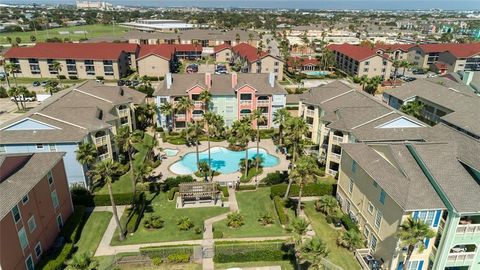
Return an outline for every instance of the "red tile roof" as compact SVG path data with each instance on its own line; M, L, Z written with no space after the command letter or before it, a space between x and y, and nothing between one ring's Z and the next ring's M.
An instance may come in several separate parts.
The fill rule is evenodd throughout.
M294 57L289 57L287 61L288 66L294 67L294 60L298 61L296 62L297 66L301 65L303 66L314 65L318 65L318 60L315 58L302 58L296 56ZM301 59L302 59L304 60L302 61Z
M163 44L159 45L141 45L140 47L140 51L138 56L138 60L145 57L150 55L154 55L158 56L167 60L171 59L172 55L175 51L175 47L167 44Z
M446 63L439 61L438 61L434 63L434 66L439 70L443 70L448 69L448 67Z
M379 45L376 45L374 49L377 50L387 51L389 48L391 51L400 50L406 52L411 48L415 46L415 44L383 44Z
M255 62L269 54L268 52L262 51L258 54L257 48L246 43L240 43L232 48L234 52L245 58L250 62Z
M32 47L18 47L12 48L5 53L4 58L18 58L57 59L67 59L90 60L117 60L123 51L130 52L139 45L124 43L109 43L103 42L101 43L38 43Z
M224 50L225 49L230 49L232 48L231 45L230 45L226 43L219 45L214 47L214 53L217 53Z
M348 56L353 59L357 61L362 61L377 55L384 58L388 59L388 55L378 55L377 50L366 47L348 44L346 43L344 44L331 44L327 46L327 48L333 51L337 51L343 54Z
M459 44L457 43L444 43L442 44L419 44L418 47L422 49L426 53L443 52L448 51L454 55L454 56L463 58L472 56L480 53L480 43Z

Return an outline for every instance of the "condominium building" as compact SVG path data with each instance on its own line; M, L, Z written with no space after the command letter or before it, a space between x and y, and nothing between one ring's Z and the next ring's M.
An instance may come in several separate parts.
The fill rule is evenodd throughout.
M480 139L480 121L475 116L480 115L480 97L475 94L469 86L450 80L450 74L442 77L424 79L415 81L400 87L388 89L383 93L383 101L395 109L401 108L401 106L413 101L419 101L423 106L421 113L421 117L423 121L434 124L441 122L467 134L475 138Z
M231 45L225 43L214 47L214 53L215 61L218 63L229 63L232 61L233 53Z
M343 73L353 76L366 76L370 78L377 76L381 77L385 80L389 78L392 67L392 62L388 54L382 53L382 50L377 50L367 47L348 44L331 44L326 47L335 54L335 59L336 65Z
M15 76L20 77L47 78L54 78L62 75L68 78L94 79L100 77L107 79L119 79L127 75L129 69L135 69L136 56L139 49L137 45L125 43L105 43L38 43L32 47L15 47L8 50L4 55L6 62L17 64L17 68ZM58 71L53 64L57 62L61 65Z
M73 211L73 206L66 177L65 168L63 157L65 153L61 152L48 153L0 154L0 196L1 200L0 209L0 268L7 270L33 270L40 259L53 244L64 223Z
M410 63L422 68L430 68L431 65L438 61L446 64L449 66L448 71L452 72L461 71L480 71L480 43L462 44L457 44L451 43L449 44L419 44L409 49L409 55L408 59Z
M302 57L292 56L294 57L289 57L287 61L287 67L290 72L297 71L313 71L317 69L320 63L319 62L316 58L308 57Z
M424 240L424 251L417 245L405 269L425 270L430 269L446 270L457 269L477 269L480 258L480 181L480 160L477 155L480 150L480 142L443 124L439 124L426 132L429 142L349 143L341 145L343 150L337 189L337 198L342 208L358 225L366 240L367 249L356 251L364 269L369 269L361 256L370 255L383 263L382 269L403 269L402 263L406 258L407 249L403 247L397 235L400 225L408 218L419 219L428 224L435 233L435 237Z
M269 53L264 51L260 51L255 47L251 45L244 43L240 44L232 47L233 55L231 59L231 63L239 66L240 72L245 73L273 73L277 80L283 80L283 75L284 61L278 57L274 56Z
M298 115L305 119L310 128L304 137L319 145L318 154L319 161L326 163L326 174L335 175L339 172L342 150L341 143L384 141L402 141L406 140L419 141L423 140L423 131L430 127L417 120L383 104L364 92L358 91L351 86L341 81L335 81L326 85L314 88L300 95Z
M145 102L145 94L126 87L108 86L91 81L89 81L77 86L60 92L47 99L43 104L16 118L0 125L0 153L65 152L64 160L69 184L77 184L88 185L85 166L78 162L76 158L76 153L80 143L93 143L97 148L97 156L98 160L117 157L118 149L114 142L114 137L119 127L126 126L133 130L135 126L135 105Z
M175 104L183 97L187 97L194 101L194 108L189 111L178 111L172 115L165 115L161 113L157 116L159 125L165 128L169 128L180 129L185 127L189 121L201 119L206 110L217 113L223 117L227 126L229 126L235 121L242 117L250 115L253 110L260 109L268 121L260 123L260 128L270 128L274 126L273 121L273 115L276 110L286 107L286 92L275 80L274 73L266 74L239 74L235 73L222 75L214 75L206 73L204 74L167 74L165 81L154 93L157 105L160 108L162 104L169 102ZM207 108L204 108L203 102L199 100L199 94L204 91L210 91L212 98Z
M387 54L391 60L408 60L408 57L409 49L413 47L415 45L411 44L383 44L379 45L376 45L374 49L383 54Z

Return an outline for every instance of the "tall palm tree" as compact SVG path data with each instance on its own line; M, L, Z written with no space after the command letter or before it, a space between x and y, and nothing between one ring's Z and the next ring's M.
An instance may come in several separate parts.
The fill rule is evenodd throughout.
M208 111L209 107L208 107L210 102L212 98L212 94L207 90L203 90L199 95L199 100L203 102L203 108L205 112Z
M308 130L307 124L303 118L299 117L290 117L286 123L286 136L293 146L292 157L292 164L295 164L298 148L303 136ZM288 198L289 193L293 179L290 176L288 187L287 185L287 190L285 194L284 199Z
M368 92L373 95L375 94L378 88L378 84L379 85L382 83L383 79L381 76L376 76L369 79L367 85L368 83L368 87L366 87L370 90L366 92Z
M362 91L365 91L365 87L368 83L369 82L369 78L365 75L362 76L358 78L359 82L359 83L362 87Z
M118 229L119 239L121 241L125 240L124 230L121 225L116 206L113 194L112 183L116 180L114 175L117 175L119 171L119 164L111 159L106 159L96 164L95 168L93 171L93 181L101 181L107 184L108 189L112 208L113 215Z
M182 97L177 103L175 107L177 113L180 112L185 112L185 116L187 120L188 116L188 115L190 111L194 108L194 102L188 97ZM186 137L187 143L189 140L188 135L188 131Z
M330 251L327 247L325 242L317 236L315 236L303 242L305 243L300 244L298 248L296 246L296 254L299 259L301 263L309 262L309 269L318 269L316 270L322 269L322 260L327 257Z
M15 86L18 86L17 82L16 75L15 75L19 69L19 68L18 64L10 62L6 64L5 65L5 71L10 74L12 74L13 78L14 78Z
M316 161L313 157L309 156L301 156L297 163L295 164L294 168L291 172L290 179L293 179L299 186L299 190L297 208L297 215L299 215L301 210L301 201L303 189L305 184L309 182L315 182L316 177L319 173L319 170Z
M215 113L211 112L206 112L204 115L204 119L206 127L205 128L205 132L207 137L208 151L208 159L209 173L210 177L212 177L211 164L211 154L210 137L212 133L215 133L216 126L215 124L217 116Z
M57 77L61 83L61 78L60 73L62 70L62 68L61 64L57 61L53 61L51 64L51 66L52 70L56 71L57 75Z
M406 69L412 67L412 64L406 60L402 60L399 65L400 68L403 68L403 70L402 74L404 77Z
M248 165L249 160L248 159L248 144L251 138L252 132L252 127L249 118L245 117L240 120L235 121L232 126L228 140L232 144L236 144L240 146L245 149L245 158L244 160L245 164L244 179L247 179L248 171L249 166Z
M422 103L419 101L413 101L405 104L400 107L400 110L403 112L416 118L420 118L422 114L423 108L423 103Z
M195 121L192 123L187 123L187 126L185 132L187 138L190 138L195 141L196 153L197 169L200 161L199 156L199 146L198 148L199 143L199 139L203 131L204 125L201 121Z
M266 117L262 115L262 111L259 109L255 109L250 116L252 122L255 121L256 123L256 151L255 162L256 170L255 181L257 185L258 183L258 173L260 161L259 149L260 137L260 131L259 124L264 122L267 121Z
M78 146L78 150L76 152L76 157L77 161L81 164L85 166L88 172L91 170L92 166L95 162L97 157L97 150L95 146L91 143L83 143ZM91 183L89 183L90 185L91 187Z
M22 106L23 109L23 104L21 104L21 100L20 100L19 96L18 87L14 86L8 89L7 93L9 97L13 98L13 100L16 105L18 110L20 111ZM21 107L19 106L21 105ZM19 104L20 102L20 105Z
M283 145L283 130L287 120L290 116L289 112L285 108L281 108L283 109L276 110L273 115L273 122L279 126L279 145Z
M392 86L395 87L396 87L396 82L398 69L401 65L401 62L397 60L395 60L394 62L393 60L394 74L393 78L393 82Z
M345 247L351 251L361 247L364 240L359 232L353 229L349 230L341 233L341 234L337 239L337 244Z
M425 247L424 240L431 238L435 236L435 232L430 228L430 226L419 219L413 219L409 217L400 225L400 229L397 235L401 242L401 246L407 247L407 254L405 259L402 263L403 269L405 269L416 246L419 245L419 250L422 251Z
M175 107L174 107L173 103L169 102L165 102L160 105L160 112L166 116L166 119L167 125L171 120L174 129L175 126L174 125L173 115L175 111ZM168 128L168 124L167 127L167 134L169 129Z

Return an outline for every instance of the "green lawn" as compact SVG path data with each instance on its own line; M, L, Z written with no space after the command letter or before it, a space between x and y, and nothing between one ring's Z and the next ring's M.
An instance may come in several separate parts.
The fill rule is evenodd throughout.
M153 200L151 204L151 212L146 212L145 215L149 215L153 213L160 215L165 222L164 227L156 230L148 230L143 227L144 220L142 220L137 231L132 235L127 235L127 239L120 243L117 238L117 233L115 233L111 243L113 245L122 245L143 243L175 241L190 240L202 239L202 233L196 234L193 228L187 231L180 231L177 227L176 222L179 217L189 217L193 222L196 227L201 228L203 233L203 221L211 217L219 215L228 211L228 208L214 207L180 209L176 209L176 200L172 202L168 202L166 193L161 192ZM121 220L125 221L126 217L125 213Z
M87 252L93 255L97 248L112 216L112 212L92 212L88 218L84 226L79 240L76 245L78 249L76 252L80 253Z
M129 171L123 175L116 181L112 185L113 193L128 193L132 191L131 176L131 172ZM142 164L147 153L147 148L141 143L139 143L134 145L138 152L134 155L134 166L138 167ZM108 189L106 185L105 185L96 191L97 194L108 194ZM145 134L144 139L145 142L151 142L154 138L148 134Z
M239 204L240 212L244 217L245 224L239 228L236 229L230 228L226 225L226 220L221 221L214 224L214 229L223 232L223 237L226 238L249 237L263 237L287 235L285 231L281 226L275 211L273 202L270 198L270 188L260 188L255 191L236 192L237 203ZM262 226L258 221L259 216L267 212L270 213L275 219L275 223L268 226Z
M21 43L31 43L30 36L34 35L36 38L36 42L41 42L48 38L52 38L57 37L63 40L63 39L68 38L72 41L77 41L82 38L92 38L108 36L121 36L130 30L126 28L117 26L98 24L93 25L89 25L66 27L47 29L49 30L42 30L22 32L16 32L0 33L0 44L8 44L7 37L13 38L14 42L17 36L21 39ZM75 31L86 31L87 33L76 34ZM61 34L58 32L64 32L66 31L70 32L67 34Z
M281 266L281 270L294 270L295 268L293 264L289 261L260 261L256 262L252 262L230 263L216 263L215 265L215 269L224 269L235 268L254 267L275 266Z
M314 202L305 202L305 211L310 220L313 227L317 235L318 236L325 241L330 251L330 255L326 258L333 263L336 264L344 269L361 269L357 261L352 252L344 248L337 246L336 241L340 231L334 229L326 222L325 217L322 213L317 212L314 207Z
M242 174L241 178L240 176L240 181L243 183L248 183L253 178L257 175L259 175L263 172L263 168L260 167L258 172L254 166L253 168L249 169L247 175L246 179L243 171ZM259 181L261 180L260 178Z

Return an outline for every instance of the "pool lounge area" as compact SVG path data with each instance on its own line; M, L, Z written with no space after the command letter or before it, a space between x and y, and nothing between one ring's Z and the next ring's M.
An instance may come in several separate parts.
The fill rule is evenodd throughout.
M310 76L325 76L330 74L332 72L326 71L302 71L302 73L303 73Z
M176 149L166 148L167 149L163 149L163 151L167 157L172 157L177 155L179 151L180 150Z

